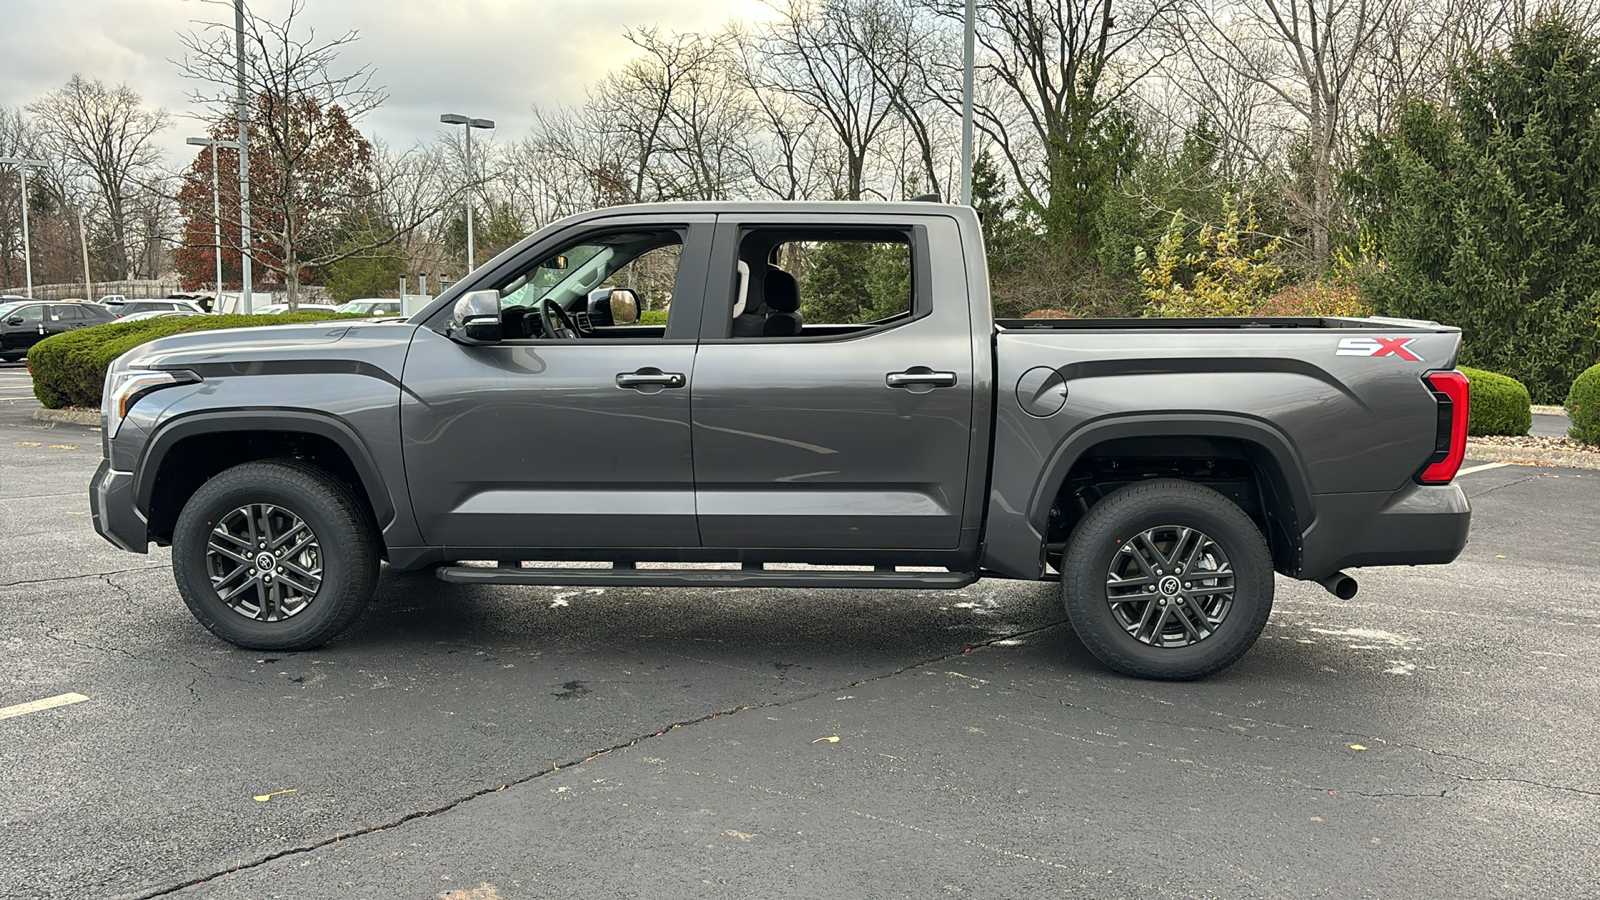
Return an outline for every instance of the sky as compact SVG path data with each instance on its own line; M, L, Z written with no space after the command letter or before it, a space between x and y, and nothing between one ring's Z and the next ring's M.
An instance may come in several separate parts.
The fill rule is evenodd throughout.
M630 26L653 25L669 32L715 28L730 20L756 21L771 12L757 0L308 0L298 19L326 40L356 30L360 40L342 50L338 71L347 72L367 64L389 99L359 123L364 134L399 148L433 140L440 133L439 114L448 112L495 120L499 141L516 141L530 132L532 105L580 104L587 85L635 55L622 33ZM201 0L0 0L0 105L18 108L63 85L74 74L134 88L150 106L166 107L174 122L157 140L176 169L193 154L183 139L205 133L188 96L197 84L184 78L174 61L184 53L178 35L214 23L232 24L232 3ZM248 6L266 18L281 18L289 0L252 0Z

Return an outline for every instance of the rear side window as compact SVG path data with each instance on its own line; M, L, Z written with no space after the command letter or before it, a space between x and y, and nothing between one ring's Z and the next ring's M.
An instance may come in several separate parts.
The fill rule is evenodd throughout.
M911 233L877 229L868 230L751 228L741 236L734 301L730 310L732 338L846 337L911 321L918 312L914 273L916 256Z

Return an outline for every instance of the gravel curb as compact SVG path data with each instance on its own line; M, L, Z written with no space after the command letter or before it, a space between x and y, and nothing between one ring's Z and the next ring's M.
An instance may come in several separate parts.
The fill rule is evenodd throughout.
M1488 462L1501 462L1524 465L1593 469L1600 470L1600 452L1596 452L1527 447L1510 447L1469 440L1466 457L1470 459Z
M71 408L63 409L57 409L39 408L32 413L32 418L36 420L59 423L93 426L99 426L101 422L101 413L97 410Z

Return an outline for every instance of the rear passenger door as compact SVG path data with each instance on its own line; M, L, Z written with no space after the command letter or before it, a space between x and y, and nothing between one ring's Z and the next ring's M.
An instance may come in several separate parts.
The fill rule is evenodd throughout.
M78 304L52 304L49 308L48 320L46 324L46 330L47 336L81 328L93 323L83 315Z
M851 216L845 228L837 215L749 216L719 216L692 385L692 407L696 501L701 541L706 548L772 548L774 557L795 549L890 550L954 550L961 546L973 428L973 358L962 260L933 258L930 246L960 247L954 221L943 217Z

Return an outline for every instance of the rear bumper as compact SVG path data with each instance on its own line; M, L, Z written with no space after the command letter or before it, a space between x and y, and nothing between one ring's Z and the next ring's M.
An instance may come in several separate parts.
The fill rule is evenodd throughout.
M148 522L135 506L132 473L113 470L108 460L103 459L91 482L89 496L93 523L96 531L109 542L121 549L142 554L148 552Z
M1395 493L1324 494L1315 496L1316 521L1304 535L1300 578L1319 579L1347 567L1368 566L1440 564L1452 562L1467 544L1471 513L1467 498L1459 486L1453 483L1445 485L1409 485Z

